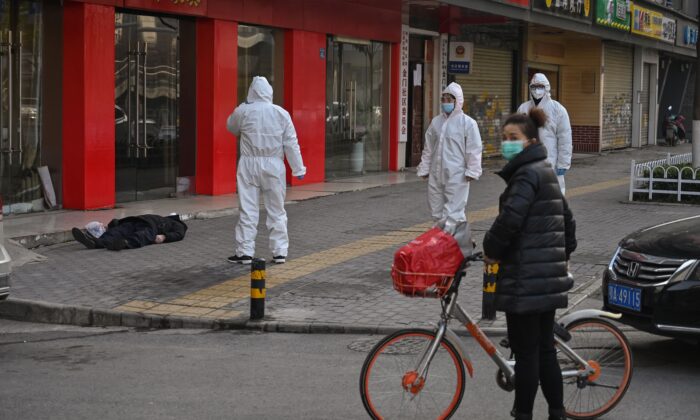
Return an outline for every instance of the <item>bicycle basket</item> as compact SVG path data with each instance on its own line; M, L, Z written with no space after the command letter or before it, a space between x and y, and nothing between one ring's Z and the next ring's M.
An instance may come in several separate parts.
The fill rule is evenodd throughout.
M410 297L440 297L444 295L451 285L454 278L452 274L418 273L401 271L392 265L391 276L392 274L393 288L403 295Z

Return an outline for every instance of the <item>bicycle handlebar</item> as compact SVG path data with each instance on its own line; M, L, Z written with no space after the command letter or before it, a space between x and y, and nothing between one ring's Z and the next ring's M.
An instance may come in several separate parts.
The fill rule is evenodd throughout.
M458 289L462 278L466 274L465 269L469 266L471 262L479 261L483 261L484 255L481 251L468 256L463 259L455 273L454 280L447 293L448 294Z
M479 251L481 252L477 252L465 258L466 261L483 261L484 257L483 252Z

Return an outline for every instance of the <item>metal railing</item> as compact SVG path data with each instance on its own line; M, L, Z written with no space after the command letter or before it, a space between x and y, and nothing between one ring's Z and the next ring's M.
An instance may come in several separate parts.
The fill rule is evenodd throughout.
M692 153L688 153L671 156L670 152L665 159L661 159L638 163L633 159L631 163L629 193L629 201L633 201L634 193L643 193L648 195L648 199L651 200L654 194L669 195L676 195L677 201L681 202L682 196L700 196L700 191L692 191L684 190L684 185L696 185L700 186L700 180L697 179L700 172L700 168L685 167L681 168L672 165L680 165L692 163ZM663 189L656 188L661 184L675 184L675 188ZM663 177L656 177L654 172L661 172ZM691 179L683 179L683 174L689 174Z

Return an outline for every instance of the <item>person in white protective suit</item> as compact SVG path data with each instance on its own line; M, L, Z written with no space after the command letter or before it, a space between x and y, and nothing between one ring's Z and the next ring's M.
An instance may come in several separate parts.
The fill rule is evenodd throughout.
M433 221L446 220L446 227L466 220L465 209L468 201L470 182L479 178L482 173L482 142L476 121L462 111L464 100L461 86L453 81L444 90L442 96L441 113L433 119L425 134L425 142L417 175L428 179L428 201Z
M274 263L285 263L289 245L287 230L287 217L284 205L286 190L286 170L284 162L285 156L292 170L292 175L302 180L306 172L302 159L295 129L289 114L286 110L272 103L273 90L266 78L255 76L250 86L246 102L237 107L227 120L227 129L239 139L240 157L237 170L237 187L239 200L240 216L235 229L235 254L227 259L231 263L250 264L254 255L259 215L259 202L261 192L267 215L266 225L269 232L269 244Z
M529 87L530 95L532 99L520 105L517 112L527 114L532 107L540 107L548 118L545 126L539 129L539 139L546 147L548 156L547 160L555 170L562 194L565 194L565 173L570 169L572 154L572 132L568 114L564 106L551 98L549 81L544 74L536 73L530 82Z

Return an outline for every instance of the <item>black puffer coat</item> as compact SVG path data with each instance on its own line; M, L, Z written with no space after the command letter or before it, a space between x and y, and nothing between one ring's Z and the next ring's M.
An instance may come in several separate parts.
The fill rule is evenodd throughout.
M133 222L145 225L151 228L155 233L157 235L161 234L165 236L165 242L173 242L182 240L184 237L188 228L186 224L182 221L178 215L166 216L162 216L151 214L147 214L143 215L126 217L121 219L114 219L109 223L108 227L111 228L127 222Z
M568 306L567 293L574 283L567 275L567 263L569 256L576 248L575 223L567 203L562 194L554 171L546 161L547 152L545 146L539 143L526 148L509 162L498 174L508 183L499 201L499 214L484 239L484 255L501 262L496 290L496 310L518 314L544 312Z

